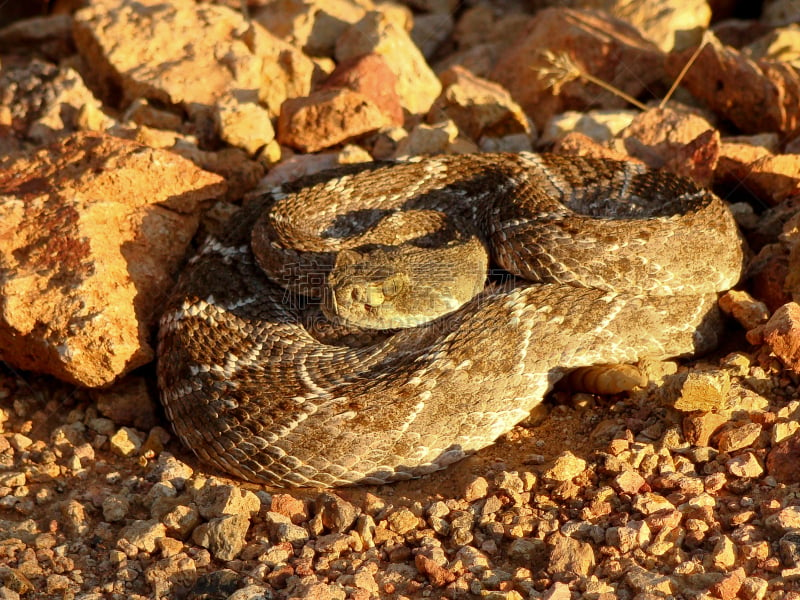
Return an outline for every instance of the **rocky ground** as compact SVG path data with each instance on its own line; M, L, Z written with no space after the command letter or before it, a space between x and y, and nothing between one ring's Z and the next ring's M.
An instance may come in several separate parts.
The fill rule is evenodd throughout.
M0 356L0 598L165 598L253 600L264 598L465 598L510 599L800 598L800 289L800 9L796 1L576 1L550 9L546 2L410 0L404 5L363 0L237 1L60 0L48 3L5 3L0 10ZM172 437L154 388L154 331L161 304L184 260L206 233L220 230L244 194L340 164L432 153L537 150L633 159L692 178L728 199L753 253L745 282L720 302L730 317L724 346L702 360L641 365L651 381L646 388L607 398L563 389L494 446L434 476L388 486L336 490L278 490L242 484L202 465Z

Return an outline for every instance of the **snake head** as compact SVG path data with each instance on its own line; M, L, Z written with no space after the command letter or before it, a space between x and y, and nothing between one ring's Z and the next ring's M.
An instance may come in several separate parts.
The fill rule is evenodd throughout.
M328 277L328 291L323 304L323 311L329 319L335 319L349 325L377 329L389 329L418 325L416 318L410 324L406 306L409 302L411 283L408 275L401 266L395 264L381 252L362 252L351 250L341 250L338 255L333 269Z

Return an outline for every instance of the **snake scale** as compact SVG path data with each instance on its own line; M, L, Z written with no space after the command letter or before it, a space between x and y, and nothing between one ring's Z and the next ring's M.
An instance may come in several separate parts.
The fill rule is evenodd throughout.
M209 236L183 271L160 321L158 375L162 402L180 440L203 460L245 480L283 486L331 486L358 483L383 483L436 471L487 445L525 418L559 378L575 367L689 355L715 346L720 323L716 305L717 293L737 283L743 266L743 242L724 202L682 178L624 162L540 153L456 155L347 167L249 199L228 224L224 235ZM371 226L388 217L388 230L399 230L403 210L452 211L474 223L482 244L489 246L492 263L518 276L492 283L459 308L414 327L377 332L369 341L351 344L315 332L300 300L318 291L335 262L336 247L352 248L361 231L350 221L363 217Z

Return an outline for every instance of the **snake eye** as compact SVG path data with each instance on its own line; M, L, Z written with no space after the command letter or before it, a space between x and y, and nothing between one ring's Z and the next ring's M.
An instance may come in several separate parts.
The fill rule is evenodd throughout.
M383 282L382 287L382 292L385 298L390 299L396 296L404 288L403 283L401 279L397 277L391 277Z
M384 301L385 297L380 288L372 284L368 284L365 290L366 297L365 302L368 306L375 307L382 305Z

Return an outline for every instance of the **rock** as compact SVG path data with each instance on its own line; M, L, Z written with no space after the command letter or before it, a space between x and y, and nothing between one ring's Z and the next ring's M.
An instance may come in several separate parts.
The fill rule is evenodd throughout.
M0 29L0 53L9 54L21 54L24 50L31 51L36 55L43 55L54 62L75 52L72 37L72 22L71 15L64 13L33 17L17 21L6 25Z
M125 123L130 121L147 127L165 130L178 130L182 127L183 120L181 115L169 110L156 107L153 103L144 98L137 98L128 106L122 118Z
M361 511L356 506L349 502L334 494L324 493L316 498L315 503L316 514L321 515L322 524L327 529L334 532L344 533L350 529Z
M405 507L400 507L400 508L391 513L386 517L391 530L401 535L404 535L416 529L419 523L419 519L412 511Z
M173 277L199 222L193 213L199 201L221 194L225 188L220 177L203 171L174 154L99 134L76 134L26 156L7 157L0 162L0 253L8 259L0 279L0 344L3 359L16 367L51 374L63 380L90 387L103 386L153 358L148 335L160 302L173 284Z
M565 451L558 456L551 467L543 475L544 478L562 482L571 480L580 474L586 469L587 465L585 460L576 456L569 451Z
M747 291L730 290L720 297L719 302L720 307L725 313L734 317L742 326L746 330L750 330L766 322L769 317L769 311L766 305L762 302L753 298Z
M450 13L427 14L420 14L415 16L413 22L413 27L410 34L412 40L426 58L429 59L435 55L436 51L450 35L454 27L453 17Z
M776 513L767 517L765 523L769 528L778 530L782 533L800 530L800 506L793 505L781 509Z
M166 536L166 527L161 523L156 521L146 520L135 520L121 531L120 538L125 540L140 550L146 552L151 553L155 551L156 547L156 540Z
M775 154L763 148L746 147L742 144L727 143L720 148L721 155L715 178L718 183L728 186L735 185L744 185L750 193L769 205L774 206L800 193L800 153Z
M641 512L646 515L652 515L661 511L672 511L675 507L668 499L654 492L639 493L634 499L632 504L634 509Z
M555 142L553 148L553 152L566 155L586 156L590 157L617 160L625 160L632 161L631 157L624 153L610 148L603 144L596 142L588 136L576 132L569 133Z
M275 136L269 112L255 102L241 102L232 96L225 96L216 102L216 120L220 138L227 143L244 149L249 155L253 156L273 140Z
M305 152L315 152L334 145L352 140L366 134L391 125L392 121L365 95L345 88L320 90L307 97L290 99L283 103L278 123L278 142L291 146Z
M395 159L412 157L422 155L433 155L453 152L458 136L458 128L453 121L448 120L434 125L419 124L412 129L408 136L402 139L397 145L395 152Z
M336 583L330 584L319 581L313 576L309 576L297 579L288 587L289 598L316 600L345 600L346 594L342 587Z
M706 412L688 414L683 421L683 432L687 441L693 445L698 446L708 446L712 435L724 424L728 421L727 417L718 413Z
M194 542L208 549L217 560L229 561L235 559L244 547L246 534L250 524L248 516L241 514L234 514L213 519L194 528L192 538Z
M332 555L333 558L340 556L345 552L352 549L354 538L348 535L340 533L333 533L325 535L321 535L317 537L314 546L315 550L321 554Z
M749 477L753 478L758 477L763 474L764 470L755 456L752 452L747 452L731 459L726 463L726 467L730 473L738 477Z
M161 521L167 528L170 532L181 539L185 539L200 523L201 519L199 511L192 505L183 505L179 504L162 516Z
M252 19L267 29L272 33L295 47L301 48L309 56L332 56L337 39L352 25L365 16L367 7L372 8L372 2L359 2L352 0L290 0L281 2L269 2L252 10Z
M773 425L770 436L770 440L773 445L775 445L787 439L800 429L800 424L796 421L787 421L785 422L778 422Z
M476 76L460 66L455 66L441 73L440 78L444 87L442 93L435 101L428 114L428 121L433 123L451 119L471 140L478 140L485 136L497 138L520 133L530 137L532 133L527 117L517 103L513 101L509 93L497 84Z
M618 527L613 527L606 530L606 543L617 548L623 553L631 551L637 548L646 548L651 539L651 530L645 521L631 521L626 525Z
M198 509L202 517L208 519L229 515L243 515L249 517L259 512L261 505L259 498L252 492L232 485L220 484L213 480L208 480L198 492L195 499Z
M495 477L493 481L494 487L499 491L503 492L512 498L518 497L525 489L525 482L518 472L514 471L501 470Z
M357 147L347 146L340 151L334 152L326 152L310 155L297 155L283 161L270 171L259 183L259 190L267 190L275 186L309 175L346 164L351 164L359 162L367 162L372 160L371 156L363 150L356 150L355 157L347 151Z
M551 68L543 58L541 52L543 48L554 54L566 53L579 65L595 77L609 82L634 97L641 93L649 84L661 79L663 57L656 47L644 38L630 25L601 13L563 8L548 8L540 11L532 18L524 34L499 57L491 72L490 78L505 87L541 130L552 116L569 109L622 107L626 103L618 97L592 84L576 79L566 82L553 89L536 71L540 68ZM619 63L624 63L626 76L622 76ZM610 56L618 57L609 61Z
M379 588L374 576L375 570L370 568L370 565L368 565L357 569L353 576L353 585L360 590L364 590L375 596L379 595Z
M722 370L714 370L704 371L694 370L687 373L674 376L669 385L664 391L668 394L673 394L677 392L678 396L673 402L674 408L683 412L698 411L720 410L725 408L731 385L729 372Z
M523 34L531 19L530 15L525 13L501 11L487 3L478 3L472 6L466 7L461 14L453 32L453 37L459 49L464 50L476 49L484 51L489 46L507 47L512 44ZM480 77L484 75L472 69L468 69Z
M228 596L227 596L226 600L266 600L272 597L272 589L261 585L251 584L237 590Z
M306 95L310 90L315 68L313 62L299 51L271 34L257 23L247 21L240 13L221 5L195 3L190 0L180 0L168 3L138 2L126 0L112 7L99 3L75 12L74 38L82 57L109 89L119 86L126 102L142 97L170 105L181 105L193 116L209 111L218 100L237 90L253 90L250 100L260 102L272 117L277 116L281 103L288 98ZM192 40L190 53L183 44L175 41Z
M419 572L427 577L433 586L438 587L443 587L452 582L456 579L456 575L450 570L439 565L434 561L422 554L415 555L415 564Z
M568 584L560 582L556 582L546 590L542 596L542 600L571 600L572 596Z
M220 598L225 598L226 600L241 587L243 577L232 570L228 569L221 569L199 575L186 596L187 600L210 600Z
M708 131L716 132L709 120L693 112L665 107L663 108L653 108L643 112L633 118L630 124L620 135L627 152L632 156L640 159L652 168L674 167L670 169L686 176L691 176L690 165L680 165L676 159L682 150ZM716 152L706 166L710 175L717 163L719 150L719 137L716 133Z
M543 564L547 557L547 546L543 540L532 538L522 538L512 541L508 548L508 558L516 565L532 569Z
M646 481L637 471L630 469L631 470L626 469L614 478L614 485L619 491L629 494L636 494L645 485Z
M156 426L158 422L156 415L156 403L149 393L145 379L141 377L130 376L116 383L110 388L93 391L91 395L97 404L97 410L117 424L128 425L140 430L146 431Z
M795 567L800 566L800 533L795 531L785 534L779 541L779 551L783 564L788 567Z
M80 114L88 106L101 113L102 106L85 84L79 73L70 67L58 67L35 60L25 66L17 68L4 68L0 76L0 106L9 107L9 125L29 139L39 144L54 143L58 138L81 129ZM108 116L100 123L103 128L112 125L114 121Z
M120 521L126 517L130 507L128 499L124 495L118 494L110 495L103 499L102 507L103 513L103 517L106 521L113 522Z
M126 427L122 427L109 439L110 447L113 452L123 457L132 456L140 451L142 444L142 439L136 430Z
M787 439L773 446L768 455L766 462L767 472L774 477L778 482L789 483L800 481L800 435L795 434Z
M488 481L483 477L478 476L468 484L463 493L462 496L465 501L470 502L486 497L489 487Z
M300 545L306 542L309 538L309 534L306 529L298 525L294 525L289 518L289 517L271 511L264 514L264 518L268 531L270 539L273 543L278 544L285 542L289 542L296 545Z
M625 110L592 110L587 112L569 111L552 116L544 127L539 140L541 144L553 143L571 133L582 134L597 142L607 142L621 133L639 113L639 111Z
M735 565L737 553L736 546L729 536L722 534L719 538L711 554L711 559L715 568L723 571L732 569Z
M563 535L555 532L548 540L548 544L551 548L549 564L547 570L552 574L567 572L586 577L590 575L595 565L595 556L590 544Z
M182 489L186 480L193 475L193 469L186 464L180 461L168 452L161 452L152 467L147 476L151 481L169 481L177 488Z
M635 563L625 574L625 583L634 591L640 593L651 593L660 597L670 596L674 593L675 585L670 577L657 572L648 571Z
M796 23L785 27L777 28L760 37L743 48L743 51L751 57L757 59L765 59L789 63L795 68L800 68L800 30Z
M681 83L692 95L706 103L714 111L732 122L745 133L776 132L788 136L800 129L800 74L784 62L763 60L753 61L731 47L725 46L711 33L707 33L704 39L706 43ZM669 77L676 77L695 49L688 49L682 52L673 53L668 56L666 67Z
M768 588L768 584L766 580L760 577L747 577L743 582L739 593L744 600L764 600Z
M365 14L363 18L345 31L336 43L335 57L339 62L369 53L376 53L382 55L387 64L397 77L397 93L400 98L403 108L412 114L425 114L441 90L441 84L426 62L424 57L405 31L392 22L382 12L372 11Z
M624 0L590 0L580 5L585 8L591 8L607 12L635 26L645 37L653 42L664 51L678 50L695 45L700 41L703 31L708 27L712 14L711 8L706 0L659 0L655 2L631 2Z
M723 600L732 600L736 598L739 591L746 576L745 568L739 567L738 569L726 574L722 580L714 585L710 590L712 594Z
M273 494L270 506L270 510L290 518L291 522L295 524L299 524L308 520L308 512L305 503L302 499L296 498L289 494Z
M397 78L384 57L380 54L370 53L351 58L340 62L321 87L327 89L346 88L364 95L390 120L393 125L402 125L404 120L403 109L397 91Z
M0 530L4 532L4 539L17 538L25 544L33 544L37 535L41 533L33 519L27 519L21 522L0 520ZM81 526L85 528L85 516L82 512L75 520L75 527L70 530L78 532L77 527ZM70 506L65 508L65 511L73 508Z
M718 441L718 447L720 451L729 453L749 446L755 442L762 430L762 426L757 423L748 423L723 431L720 435Z
M762 333L764 344L789 368L796 372L800 373L800 304L790 302L778 308L764 326Z

